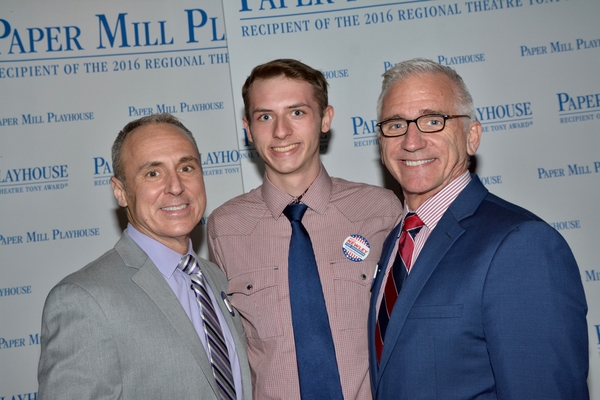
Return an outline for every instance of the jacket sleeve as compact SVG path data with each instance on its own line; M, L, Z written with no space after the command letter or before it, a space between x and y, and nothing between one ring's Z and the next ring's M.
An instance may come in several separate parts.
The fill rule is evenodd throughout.
M557 399L589 399L586 381L589 361L587 324L586 319L587 307L579 269L569 247L561 235L542 221L529 221L520 225L506 236L493 257L484 286L482 309L486 342L497 387L498 399L552 398Z
M38 369L39 399L116 399L121 397L122 387L119 358L116 344L111 333L111 327L102 309L93 297L80 286L70 283L63 283L56 286L50 293L44 306L40 341L41 345L41 355Z

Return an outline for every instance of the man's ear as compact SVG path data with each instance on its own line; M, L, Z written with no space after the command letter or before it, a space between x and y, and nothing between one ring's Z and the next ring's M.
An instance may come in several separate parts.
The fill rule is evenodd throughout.
M121 207L128 207L127 198L127 191L123 182L113 176L111 179L111 184L115 198L117 199L118 203Z
M332 121L334 114L334 110L332 106L328 105L325 109L323 113L323 116L321 122L321 132L324 133L328 132L330 129Z
M243 117L242 121L243 121L244 128L246 131L247 136L248 140L252 143L254 143L252 136L252 131L251 133L250 125L246 117Z
M382 140L383 136L380 134L378 135L379 143L379 150L381 163L385 166L386 165L384 157L383 150Z
M475 154L479 146L482 133L482 127L480 122L475 120L471 122L469 129L467 133L467 153L471 156Z

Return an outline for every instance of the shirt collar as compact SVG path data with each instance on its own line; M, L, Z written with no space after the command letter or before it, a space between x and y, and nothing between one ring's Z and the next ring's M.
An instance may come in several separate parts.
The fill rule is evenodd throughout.
M431 230L433 230L451 204L472 179L469 171L466 171L452 181L436 194L428 199L414 211L409 209L408 205L405 200L405 204L403 218L404 219L409 212L415 212L427 227Z
M320 214L324 214L328 206L331 195L333 185L332 180L322 164L320 171L317 177L308 190L301 199L301 203L305 204L314 211ZM265 172L263 183L261 189L262 196L273 217L277 220L282 214L285 207L293 201L294 197L278 188L270 181Z
M177 268L182 256L182 255L154 239L140 232L130 223L127 224L127 232L131 239L144 251L159 270L166 278L170 278ZM187 254L191 254L195 257L190 239L189 241Z

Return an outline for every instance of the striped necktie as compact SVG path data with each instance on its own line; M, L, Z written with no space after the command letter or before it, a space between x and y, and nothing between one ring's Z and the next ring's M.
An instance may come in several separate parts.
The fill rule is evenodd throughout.
M216 312L206 288L206 283L204 277L197 261L192 255L188 254L183 256L178 266L178 268L190 276L192 283L191 288L194 292L201 310L201 315L203 322L203 326L209 349L209 353L213 374L217 384L221 392L220 399L235 399L236 397L233 376L226 343L222 331Z
M424 224L420 218L414 213L408 213L404 221L399 241L398 252L386 282L376 324L375 340L378 363L380 361L387 327L396 301L403 283L411 268L412 264L412 256L414 248L414 239Z

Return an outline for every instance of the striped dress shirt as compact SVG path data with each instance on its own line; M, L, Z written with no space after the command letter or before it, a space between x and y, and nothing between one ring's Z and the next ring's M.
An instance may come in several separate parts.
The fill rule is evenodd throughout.
M424 224L420 231L416 234L412 258L412 265L414 266L420 253L431 233L452 203L460 193L468 184L472 180L469 171L466 171L451 182L439 192L425 201L416 210L412 210L405 204L404 212L402 216L402 224L408 212L413 212L417 214ZM396 257L390 257L382 282L387 282L387 278ZM381 290L378 296L377 309L378 314L384 290ZM392 255L398 251L399 237L398 235Z
M240 312L248 340L248 352L254 387L254 397L258 399L300 399L289 296L288 273L288 256L291 233L290 221L281 213L294 198L275 187L266 177L260 187L229 201L214 211L208 221L209 250L212 259L224 270L229 280L228 293L234 306ZM301 200L309 207L302 221L311 237L330 321L343 392L346 399L371 399L368 359L367 324L371 281L385 238L398 221L402 213L402 205L391 191L377 187L330 177L322 166L318 177ZM360 235L368 241L370 247L368 255L361 261L353 261L344 254L343 245L351 235Z

